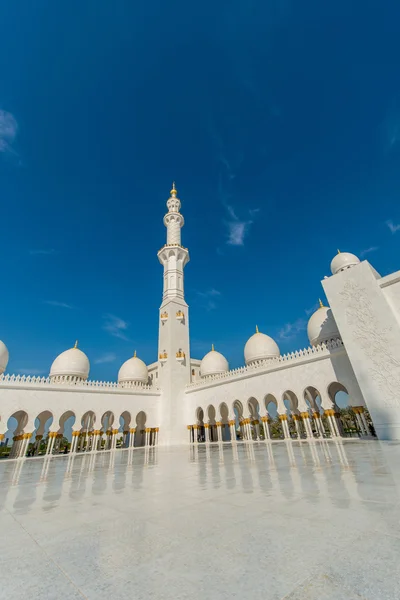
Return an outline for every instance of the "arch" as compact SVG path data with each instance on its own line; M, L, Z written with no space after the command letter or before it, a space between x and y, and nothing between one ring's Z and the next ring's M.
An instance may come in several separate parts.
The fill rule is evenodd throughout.
M285 406L290 412L294 412L298 411L298 399L296 394L291 390L287 390L283 392L282 397L283 402Z
M209 441L214 442L218 441L218 435L216 421L216 412L215 407L211 404L210 404L207 409L208 424L209 434L210 436Z
M231 437L229 423L229 409L226 403L222 402L219 407L219 411L221 423L221 433L222 441L231 441Z
M282 425L280 420L278 416L278 402L276 398L273 394L269 393L264 397L264 403L266 410L267 414L270 419L269 423L270 435L272 439L281 439L284 437Z
M34 455L45 454L50 440L48 434L49 434L49 430L54 421L54 414L49 410L45 410L38 414L35 420L35 430L31 446L28 451L28 456ZM54 451L56 451L60 441L58 438L55 443Z
M247 402L249 412L250 420L250 432L251 438L256 440L260 438L260 406L258 400L254 397L250 397Z
M362 422L361 424L350 404L348 389L341 382L334 381L329 384L327 388L328 395L333 404L338 417L339 427L341 430L341 434L349 437L363 435Z
M205 442L205 437L204 416L204 412L202 408L198 407L196 410L196 414L197 434L197 441L200 442Z
M139 411L136 416L136 430L134 440L134 447L141 447L145 445L146 434L145 430L146 428L147 414L143 411Z
M16 440L15 438L29 432L25 432L25 428L28 423L29 418L27 413L23 410L18 410L11 415L7 420L7 428L6 435L7 447L8 445L8 441L11 437L12 443L10 446L10 451L8 455L11 459L15 456L18 451L20 444L20 440Z
M130 439L132 434L130 433L131 423L132 417L129 411L125 410L120 416L119 421L119 430L123 432L122 439L122 444L117 439L117 445L120 444L119 447L124 448L129 447L130 443Z
M235 417L236 437L241 440L246 439L246 434L244 420L243 409L243 405L237 398L233 403L233 410Z
M339 382L331 382L328 386L327 390L329 397L335 406L339 406L338 402L340 402L342 408L347 408L349 405L348 398L349 396L347 388ZM336 399L338 392L342 393L341 397L337 398ZM343 396L344 393L347 396ZM347 404L344 403L347 401Z

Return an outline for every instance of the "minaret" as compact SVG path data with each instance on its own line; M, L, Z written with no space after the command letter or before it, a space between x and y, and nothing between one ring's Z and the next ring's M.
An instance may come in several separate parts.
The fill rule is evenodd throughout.
M181 205L174 182L167 204L168 211L164 218L164 224L167 229L167 243L158 253L159 262L164 266L163 285L163 296L159 318L159 384L162 391L161 414L160 443L165 444L181 443L186 440L187 432L184 417L185 412L183 402L184 388L190 381L189 315L184 296L184 267L189 261L189 251L181 245L181 229L184 224L184 219L180 211Z

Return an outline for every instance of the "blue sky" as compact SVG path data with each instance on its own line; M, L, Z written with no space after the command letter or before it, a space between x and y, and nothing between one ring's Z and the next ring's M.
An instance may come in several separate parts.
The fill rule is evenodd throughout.
M119 367L135 350L148 363L156 359L159 308L163 273L155 255L166 239L162 220L172 180L176 180L185 220L183 243L189 247L192 259L186 269L186 294L190 309L192 356L202 357L213 341L235 367L243 362L243 346L257 325L277 340L283 353L307 345L305 324L322 291L320 280L329 273L329 264L338 247L366 257L382 275L400 268L400 148L399 7L370 2L228 1L194 3L111 0L23 1L3 5L0 27L0 170L2 282L0 336L10 349L9 372L47 374L53 358L78 340L91 361L91 378L115 379Z

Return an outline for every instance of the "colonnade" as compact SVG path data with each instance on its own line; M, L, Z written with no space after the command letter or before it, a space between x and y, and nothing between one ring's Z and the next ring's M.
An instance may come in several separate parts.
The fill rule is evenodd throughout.
M289 418L287 414L278 414L282 429L283 439L290 439L324 438L328 437L335 438L343 437L344 433L343 425L338 411L333 408L324 410L322 415L319 411L291 413L296 432L296 438L291 435L289 427ZM237 441L236 420L229 420L225 423L218 421L211 423L198 423L187 426L189 437L189 442L195 444L205 441L206 443L228 441ZM252 417L245 418L239 417L241 440L272 440L271 425L272 419L268 414L257 419ZM363 406L352 407L356 417L362 436L370 436L371 432L365 414ZM329 430L326 430L322 417L326 417ZM223 431L229 431L229 439L223 435ZM204 430L204 441L198 432ZM312 419L314 423L313 429Z
M105 432L101 430L81 431L72 431L72 440L68 454L75 454L81 452L113 451L117 449L117 443L118 435L122 435L123 442L120 448L135 448L135 435L138 428L131 428L122 432L117 429L110 429ZM10 451L9 459L25 458L33 433L23 433L13 437L13 444ZM61 442L64 434L50 431L48 435L48 440L45 453L45 456L51 456L59 451ZM153 428L148 427L137 433L144 434L144 443L136 447L149 447L158 445L159 427ZM38 456L43 435L36 435L33 449L32 456ZM4 438L4 434L0 434L0 443Z

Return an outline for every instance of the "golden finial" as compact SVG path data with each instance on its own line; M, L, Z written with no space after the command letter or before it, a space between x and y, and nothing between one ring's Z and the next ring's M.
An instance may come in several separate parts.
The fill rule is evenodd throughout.
M259 329L257 324L256 327L256 333L259 333Z
M338 249L337 248L337 253L339 254L342 252Z
M211 350L214 351L215 351L214 346L214 344L212 344Z
M137 354L136 349L134 352L134 358L136 358Z
M172 188L170 192L171 196L176 197L177 193L176 187L175 184L175 180L172 185Z
M74 345L74 349L77 349L78 347L78 340L76 340Z
M319 299L319 305L321 309L322 307L323 309L324 305L321 299Z

